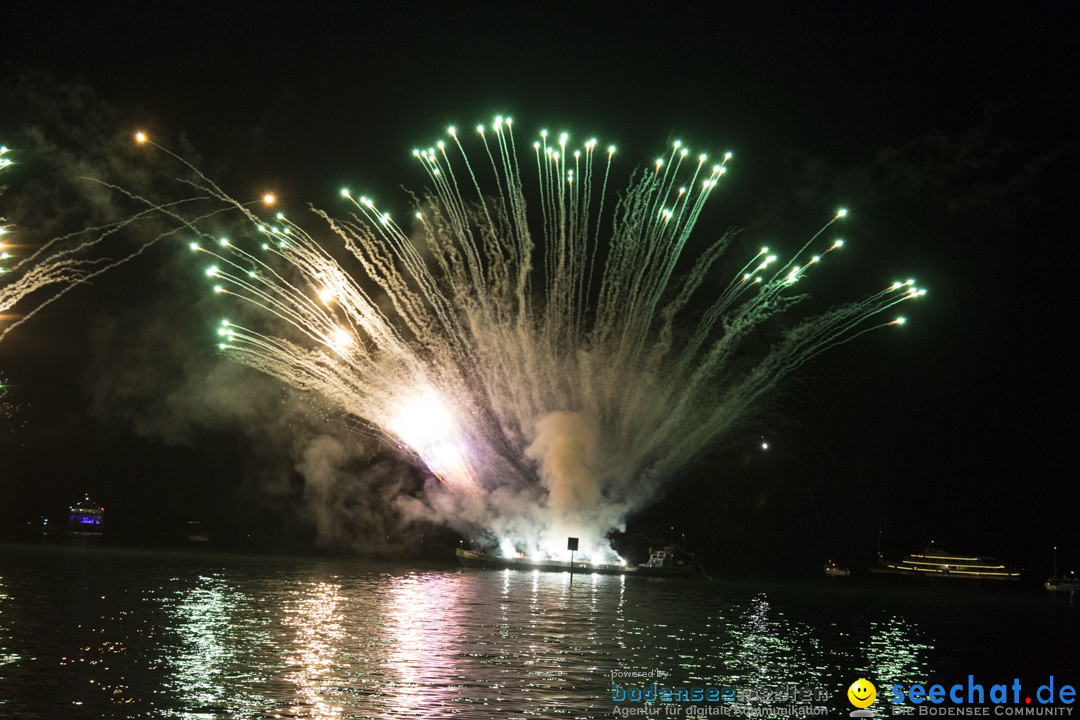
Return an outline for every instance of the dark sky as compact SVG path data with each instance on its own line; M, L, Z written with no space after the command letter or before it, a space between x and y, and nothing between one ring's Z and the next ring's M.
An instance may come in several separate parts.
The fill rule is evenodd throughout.
M677 523L701 548L726 562L748 554L769 563L788 553L816 564L828 552L856 562L875 550L879 532L892 555L915 550L931 539L956 549L1004 556L1042 567L1053 544L1080 562L1075 345L1078 142L1069 110L1078 89L1071 47L1078 35L1070 4L766 3L170 3L10 3L4 6L0 141L17 148L35 126L58 145L102 158L91 129L108 148L112 118L119 136L143 126L191 155L237 196L274 186L288 203L330 206L343 183L405 207L405 188L424 184L410 149L432 142L449 123L467 127L510 113L525 136L544 126L617 143L625 163L649 162L674 137L708 152L735 151L727 186L702 232L743 225L750 243L798 243L843 204L853 211L843 230L849 248L817 293L828 303L867 292L895 278L914 276L930 290L902 330L879 333L820 357L789 384L769 416L688 470L666 501L631 525L651 534ZM112 508L157 519L199 514L221 527L237 517L291 530L286 489L278 503L252 500L250 489L276 456L262 451L240 416L200 423L190 406L181 427L164 426L162 406L125 393L134 366L152 378L192 372L165 350L178 342L169 332L143 324L149 311L169 312L169 282L185 289L181 261L159 249L92 288L72 293L0 345L0 367L15 387L20 413L1 436L0 504L10 525L62 506L87 487ZM46 183L46 166L25 156L0 204L12 221L17 198ZM177 312L176 333L199 333L200 312ZM768 455L749 452L760 433L772 442ZM165 404L175 412L185 388L176 386Z

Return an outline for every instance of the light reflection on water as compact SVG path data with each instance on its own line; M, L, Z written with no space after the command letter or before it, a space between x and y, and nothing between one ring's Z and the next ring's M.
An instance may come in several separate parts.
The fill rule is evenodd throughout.
M842 693L855 677L907 683L933 678L942 648L918 615L880 607L880 598L855 589L647 579L601 576L494 571L379 569L345 561L274 561L179 555L163 563L153 555L56 551L0 567L0 687L21 689L0 695L0 716L53 717L74 707L104 717L164 716L186 718L367 718L612 717L612 671L668 673L660 682L675 685L706 684L744 688L796 685L826 689L831 709L848 709ZM757 705L790 704L790 700L758 700Z
M162 634L169 636L156 647L154 666L164 672L163 689L167 696L184 699L182 706L161 708L164 715L187 718L218 717L232 709L256 710L262 707L263 697L258 689L282 660L276 652L268 629L269 619L262 613L260 596L231 586L226 573L218 572L171 576L158 592L146 591L142 600L165 611Z
M290 715L303 715L306 708L310 716L327 719L340 717L345 708L337 702L337 670L349 656L343 650L351 646L343 625L345 600L341 593L341 584L334 582L315 582L291 591L296 600L286 603L282 624L295 630L290 642L284 642L282 647L288 670L283 679L294 686L298 695L296 705L287 709Z
M0 576L0 669L4 665L18 661L20 657L10 651L7 640L12 637L12 630L5 622L4 613L11 601L9 596L4 590L3 576Z

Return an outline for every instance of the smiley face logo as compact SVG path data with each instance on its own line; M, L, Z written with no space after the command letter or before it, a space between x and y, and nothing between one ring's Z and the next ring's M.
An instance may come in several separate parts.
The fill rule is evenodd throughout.
M860 678L853 683L849 688L847 694L849 700L854 707L859 708L865 708L872 704L876 697L876 689L874 685L864 678Z

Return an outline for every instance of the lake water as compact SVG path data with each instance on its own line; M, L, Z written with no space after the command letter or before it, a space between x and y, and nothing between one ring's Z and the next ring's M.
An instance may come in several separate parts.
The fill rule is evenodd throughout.
M1038 704L1035 690L1053 676L1057 693L1063 684L1080 685L1080 598L1024 586L862 584L824 578L819 582L646 579L548 573L373 566L350 560L286 559L48 546L1 546L0 551L0 718L108 717L127 718L556 718L822 715L845 718L853 709L845 693L853 681L864 676L878 687L877 717L918 710L914 705L893 706L886 697L893 684L976 683L984 685L1020 683L1021 695L1036 698L1034 709L1062 711L1073 706ZM653 687L682 688L688 695L650 703L631 699ZM722 695L713 702L690 702L692 688Z

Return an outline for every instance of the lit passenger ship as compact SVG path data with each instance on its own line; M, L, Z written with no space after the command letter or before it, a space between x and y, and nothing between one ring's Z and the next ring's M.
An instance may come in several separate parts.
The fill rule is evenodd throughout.
M103 534L104 528L104 508L91 500L89 495L85 495L83 500L69 507L68 518L68 534L75 536L99 536Z
M931 547L919 553L909 555L899 563L881 560L870 569L875 573L913 576L936 577L956 579L1019 580L1019 572L1007 568L996 560L987 557L959 555Z

